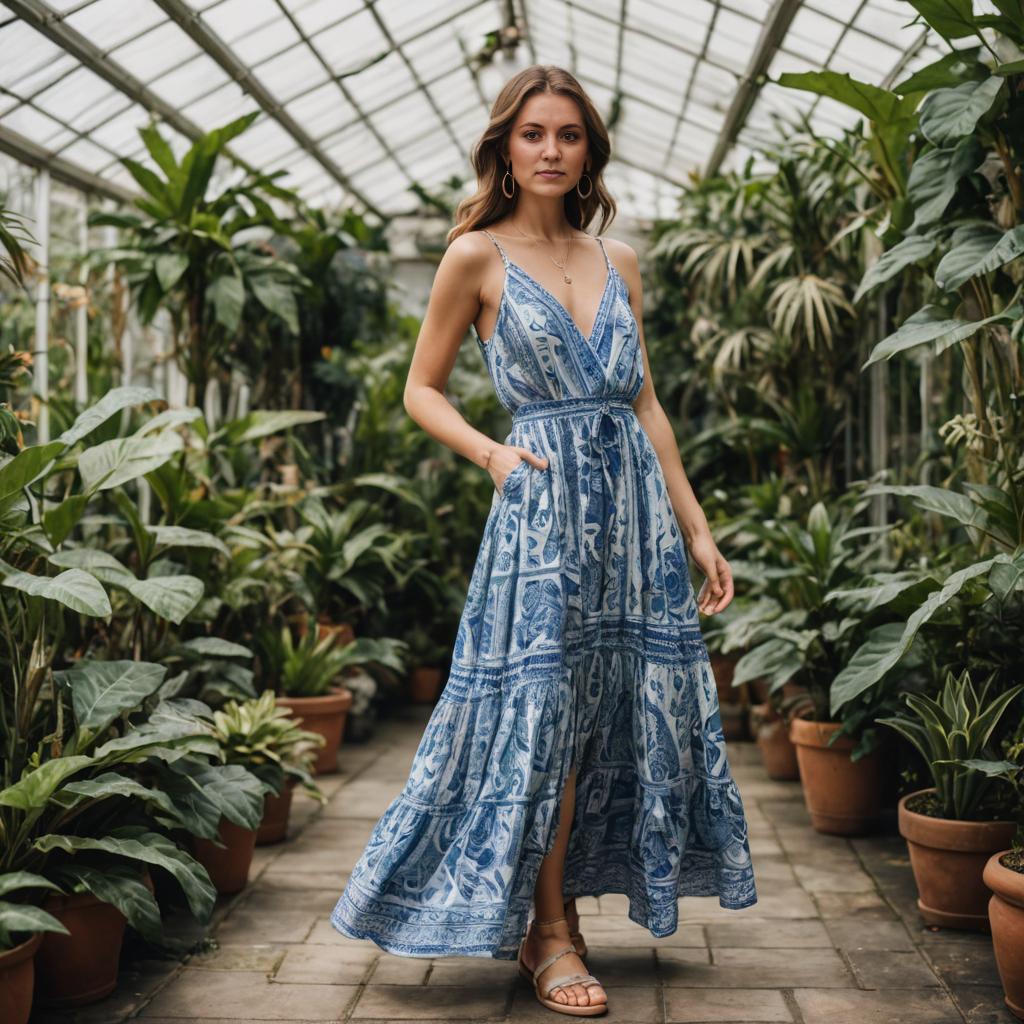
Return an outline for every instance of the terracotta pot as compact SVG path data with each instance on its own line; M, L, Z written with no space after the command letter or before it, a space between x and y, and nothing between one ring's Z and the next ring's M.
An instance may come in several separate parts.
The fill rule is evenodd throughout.
M220 837L225 846L219 847L211 840L196 836L192 836L194 855L207 871L218 894L231 894L241 891L246 885L256 842L256 830L245 828L222 817L219 828Z
M736 664L740 658L734 654L710 653L709 657L711 668L715 681L720 704L741 704L745 695L742 687L734 688L732 684Z
M256 833L256 846L265 845L286 839L289 816L296 779L287 778L279 795L266 794L264 801L264 814L260 825Z
M796 750L790 738L788 725L780 718L764 716L758 724L754 733L755 737L767 775L771 780L786 781L799 780L800 776Z
M841 728L841 723L819 722L797 717L790 722L789 737L795 748L805 802L814 830L827 834L856 835L868 831L880 812L881 796L880 752L876 750L855 762L851 761L850 754L856 744L851 737L841 736L829 747L829 739Z
M6 951L0 952L0 1020L8 1024L25 1024L29 1019L33 1001L34 973L34 962L33 957L42 941L44 933L36 933L27 940Z
M1016 1017L1024 1020L1024 873L1004 866L999 860L1011 850L1002 850L991 855L983 870L983 881L992 892L988 905L988 913L996 961L1003 988L1006 1005Z
M35 978L34 999L35 1005L53 1008L65 1008L96 1002L109 994L116 988L120 955L126 923L124 915L114 906L100 900L90 893L50 894L43 907L66 926L70 934L46 933L35 957Z
M990 894L983 880L984 867L992 854L1009 846L1016 828L1015 822L985 821L964 821L929 816L907 809L907 801L921 793L934 792L934 787L903 795L897 807L899 833L905 838L918 891L917 906L925 923L949 928L989 931L988 905Z
M416 666L409 672L409 688L410 698L413 703L433 703L437 700L440 693L442 680L442 670L436 667L424 666Z
M328 695L309 697L277 696L276 705L292 709L293 716L303 729L323 735L326 743L319 751L318 758L313 767L313 774L330 774L338 771L337 752L342 740L347 712L353 701L353 694L346 686L335 687Z

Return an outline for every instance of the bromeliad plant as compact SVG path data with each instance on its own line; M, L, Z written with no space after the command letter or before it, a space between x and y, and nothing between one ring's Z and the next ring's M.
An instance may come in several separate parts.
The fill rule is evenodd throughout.
M279 795L286 781L292 779L301 784L308 794L324 804L327 799L314 781L310 770L317 757L317 749L325 744L324 736L300 728L289 709L276 705L274 692L268 690L258 697L240 703L232 699L212 714L212 730L224 753L226 763L242 765L263 783L268 792Z
M993 784L1004 772L1004 767L989 757L989 742L1000 721L1017 696L1024 691L1024 684L1014 686L989 698L990 678L976 691L968 669L957 676L949 671L937 699L926 694L908 693L903 696L910 713L878 719L879 724L890 726L912 743L925 759L935 786L935 811L938 816L962 821L987 820L995 807L991 801Z
M316 620L311 615L307 622L307 631L296 644L288 625L275 632L267 631L259 640L265 680L281 695L299 697L324 696L347 668L378 662L399 672L404 672L408 650L407 642L398 639L361 637L343 646L338 646L334 637L328 633L319 638Z

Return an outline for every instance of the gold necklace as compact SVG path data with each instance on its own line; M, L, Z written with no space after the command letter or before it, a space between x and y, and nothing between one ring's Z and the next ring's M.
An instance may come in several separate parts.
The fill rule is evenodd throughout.
M575 236L571 235L569 239L569 245L565 259L560 263L549 253L547 253L548 257L562 273L564 282L571 285L573 279L565 270L569 260ZM538 243L533 239L531 239L527 236L513 223L512 225L522 237L527 238L535 247Z

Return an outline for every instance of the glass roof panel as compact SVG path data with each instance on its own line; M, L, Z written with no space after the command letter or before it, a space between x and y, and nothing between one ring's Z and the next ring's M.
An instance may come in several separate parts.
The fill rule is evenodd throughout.
M775 0L593 0L584 7L572 0L518 0L527 38L514 55L489 64L489 49L507 19L507 0L441 0L427 4L384 0L187 0L203 30L212 34L267 92L258 103L234 68L205 51L152 0L33 0L33 16L72 28L96 48L98 65L90 68L0 3L0 127L61 150L61 157L135 189L116 159L130 154L148 160L136 131L152 116L135 98L146 85L167 104L172 124L162 128L178 153L191 143L181 132L215 128L265 103L268 109L231 149L258 167L287 167L304 196L345 195L331 164L385 214L415 210L419 201L408 189L410 177L428 189L457 174L473 186L467 154L483 129L496 90L507 74L534 61L564 65L576 74L605 117L618 107L608 181L623 189L620 208L646 216L672 208L679 183L717 151L725 152L725 167L741 163L760 139L777 137L771 115L804 111L818 129L833 133L857 120L853 111L826 99L768 83L754 95L749 114L720 148L721 136L744 70L749 66ZM828 67L876 84L907 75L943 53L945 44L930 38L905 0L860 0L849 4L803 0L780 44L766 58L769 75ZM976 10L994 10L991 0L975 0ZM103 76L125 77L124 92ZM281 123L285 111L298 130Z

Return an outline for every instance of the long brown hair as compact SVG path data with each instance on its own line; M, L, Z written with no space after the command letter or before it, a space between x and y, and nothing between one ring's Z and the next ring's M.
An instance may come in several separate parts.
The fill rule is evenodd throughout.
M568 223L582 231L599 209L602 215L598 234L603 233L614 218L617 207L604 185L602 175L610 155L610 141L600 115L576 78L558 65L536 65L526 68L509 79L499 92L492 107L488 125L471 151L471 161L478 180L478 191L458 204L455 215L456 222L447 235L448 244L460 235L495 222L512 211L518 200L518 189L511 200L502 193L501 182L507 168L502 148L522 106L531 95L544 92L560 94L573 99L580 108L587 137L591 167L587 172L594 185L586 199L582 199L574 186L563 198Z

